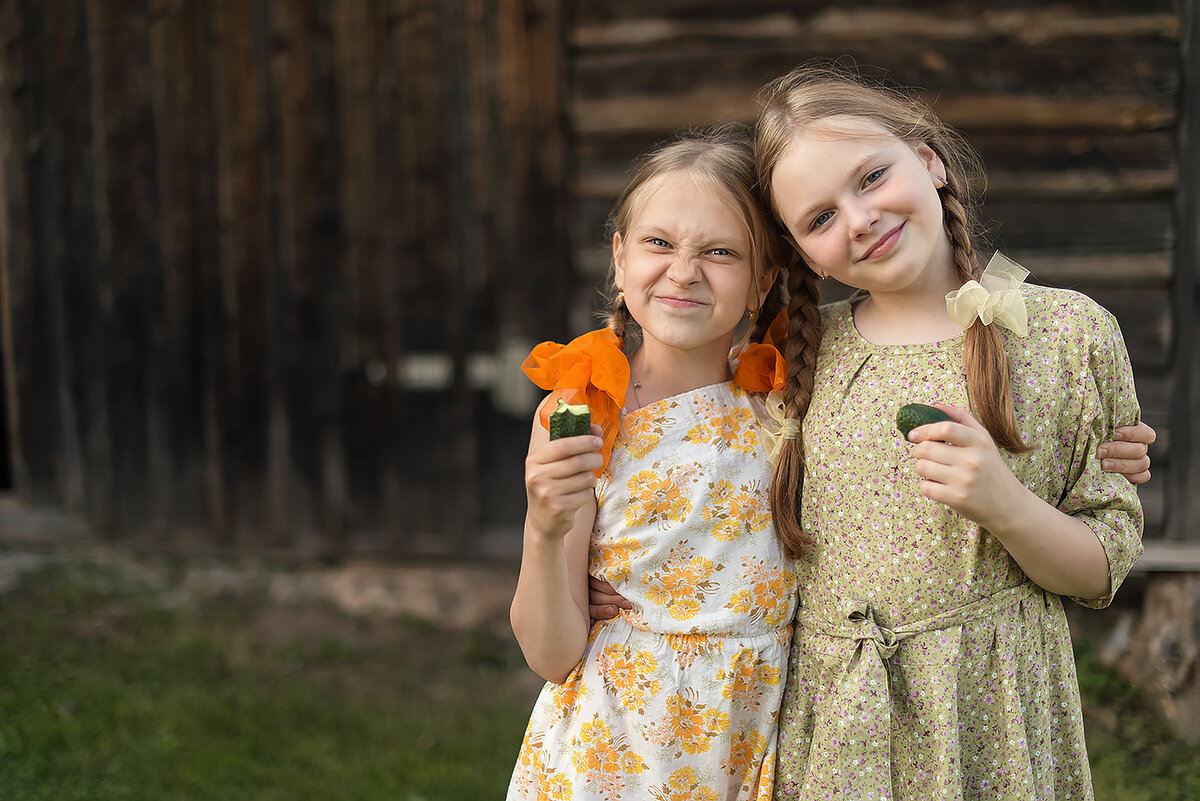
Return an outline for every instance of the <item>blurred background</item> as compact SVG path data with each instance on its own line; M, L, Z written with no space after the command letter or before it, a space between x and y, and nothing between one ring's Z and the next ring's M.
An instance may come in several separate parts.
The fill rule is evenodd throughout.
M1200 2L1193 0L936 1L632 0L5 0L0 3L0 396L0 544L42 552L65 539L108 543L147 554L284 560L301 566L366 560L391 565L466 563L509 570L519 557L525 444L538 392L518 368L533 344L591 330L609 261L603 221L634 156L682 127L722 120L754 121L754 89L809 57L843 58L920 90L981 152L990 171L985 215L995 244L1032 271L1034 281L1086 291L1118 316L1133 362L1144 419L1157 430L1152 481L1139 491L1147 512L1146 549L1110 661L1154 695L1170 720L1200 740L1200 426L1192 419L1200 409Z

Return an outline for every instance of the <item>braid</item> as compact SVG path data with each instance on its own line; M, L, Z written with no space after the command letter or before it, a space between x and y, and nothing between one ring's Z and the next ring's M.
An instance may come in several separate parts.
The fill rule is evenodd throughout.
M751 342L759 343L764 341L769 328L776 317L785 307L785 294L784 289L788 273L786 268L781 270L764 299L758 311L758 315L750 337Z
M814 385L816 361L822 334L822 327L819 309L819 283L816 275L803 264L795 264L789 272L790 299L788 311L789 329L784 351L787 367L787 379L783 390L785 415L791 419L803 420L811 401ZM790 558L796 558L811 540L802 530L800 518L800 497L803 486L804 464L804 444L802 435L797 439L784 440L774 467L770 496L772 512L781 544Z
M613 293L610 299L610 305L605 320L605 324L622 342L626 341L628 330L634 322L627 306L619 293Z
M1008 360L1001 337L995 327L976 320L966 331L964 339L964 359L966 368L968 394L973 410L998 446L1013 453L1023 453L1031 450L1023 441L1015 418L1011 391ZM971 247L967 213L952 183L942 189L945 227L951 243L954 261L960 278L965 281L979 278L982 271Z

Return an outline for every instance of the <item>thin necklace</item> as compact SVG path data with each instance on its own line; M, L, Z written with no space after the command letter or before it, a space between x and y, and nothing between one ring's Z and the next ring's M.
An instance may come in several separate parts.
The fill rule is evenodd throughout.
M631 385L631 389L633 390L633 394L635 405L636 403L634 410L641 407L640 399L637 391L641 386L641 381L633 381Z

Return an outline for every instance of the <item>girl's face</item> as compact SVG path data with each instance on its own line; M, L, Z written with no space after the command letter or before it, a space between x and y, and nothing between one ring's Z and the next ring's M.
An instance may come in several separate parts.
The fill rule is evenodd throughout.
M809 266L849 286L875 293L945 291L956 286L950 243L943 224L943 212L936 179L946 174L940 158L927 145L913 145L896 138L872 120L845 116L820 121L794 138L773 172L771 190L784 223Z
M748 309L756 309L761 291L755 291L748 230L740 215L721 193L684 170L663 175L647 183L639 194L625 236L615 235L613 242L616 286L623 291L630 314L642 328L645 344L656 343L680 350L710 348L724 359L732 343L733 331Z

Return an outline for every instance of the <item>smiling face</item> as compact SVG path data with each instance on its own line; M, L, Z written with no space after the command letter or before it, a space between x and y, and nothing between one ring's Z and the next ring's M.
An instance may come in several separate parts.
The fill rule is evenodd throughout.
M938 179L946 174L941 159L927 145L913 145L896 138L872 120L854 117L833 117L815 123L792 139L772 173L771 191L780 216L809 267L847 285L877 293L945 292L957 285L949 240L944 227Z
M756 309L769 281L761 289L754 287L749 229L733 205L715 186L684 170L666 173L646 183L639 192L626 232L614 235L613 246L616 284L624 293L629 312L642 329L644 345L691 351L708 348L724 359L732 343L734 330L747 311Z

